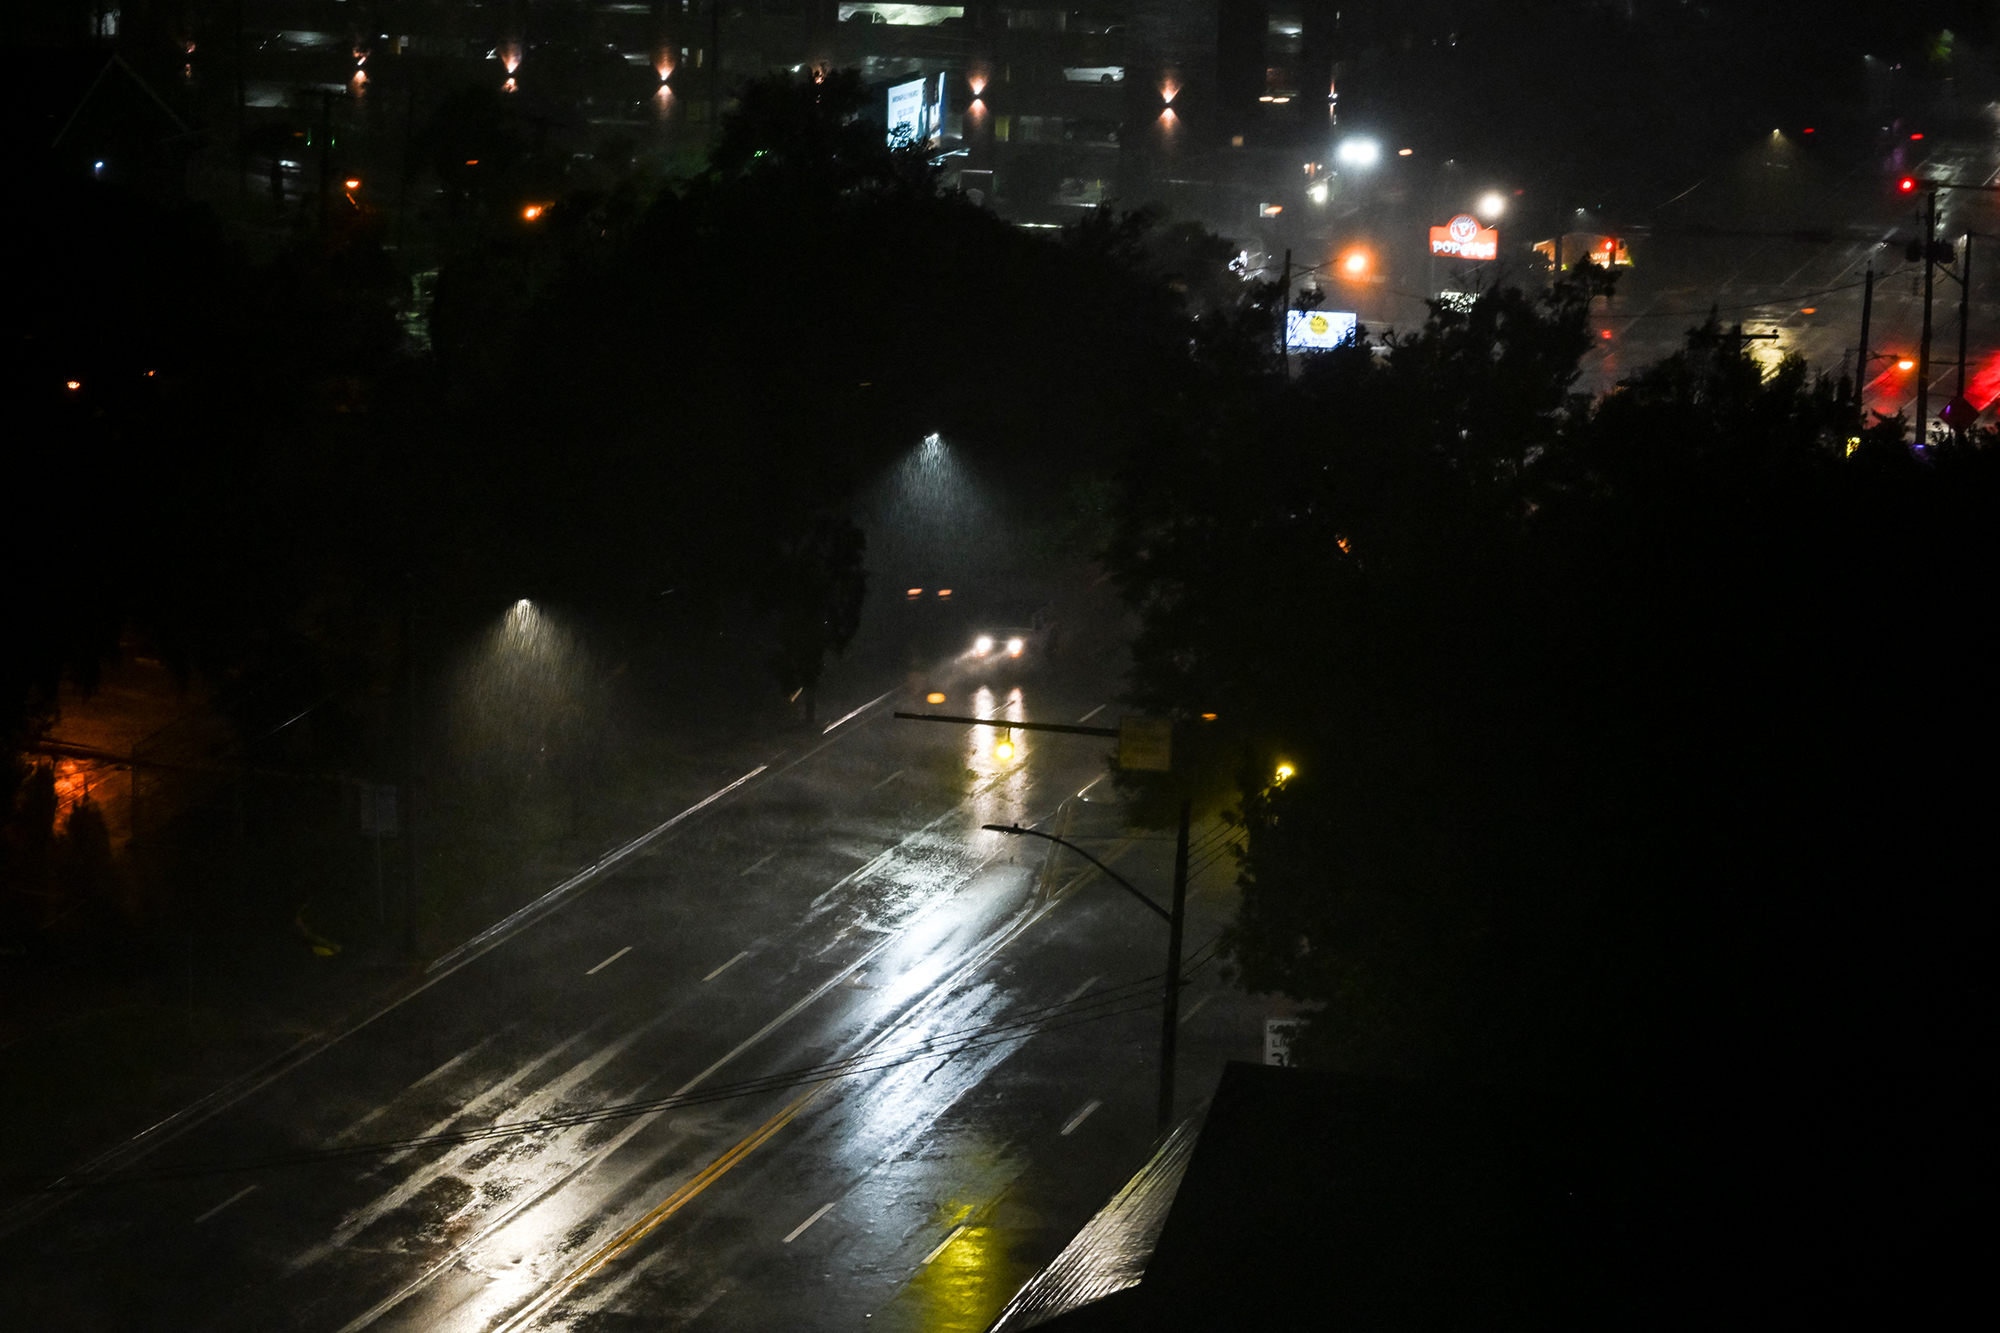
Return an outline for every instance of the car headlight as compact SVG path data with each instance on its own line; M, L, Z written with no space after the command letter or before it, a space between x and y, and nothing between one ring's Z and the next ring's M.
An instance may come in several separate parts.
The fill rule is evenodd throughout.
M1020 655L1024 648L1024 640L1017 638L1013 638L1007 641L1007 648L1009 653L1016 656Z
M974 652L982 654L991 651L994 645L993 639L989 636L981 636L976 638L974 644Z

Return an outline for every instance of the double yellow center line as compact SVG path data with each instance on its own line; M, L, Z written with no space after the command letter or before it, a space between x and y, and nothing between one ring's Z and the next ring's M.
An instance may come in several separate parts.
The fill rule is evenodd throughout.
M595 1273L643 1239L798 1116L835 1080L827 1079L815 1085L672 1192L663 1201L549 1287L495 1332L506 1333L525 1327Z

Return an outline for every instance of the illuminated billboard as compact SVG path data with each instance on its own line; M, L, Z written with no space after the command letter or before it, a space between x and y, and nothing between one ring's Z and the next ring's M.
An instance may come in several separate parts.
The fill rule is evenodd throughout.
M1356 314L1347 312L1303 311L1294 309L1286 312L1286 350L1327 350L1343 345L1354 337L1357 324Z
M887 92L887 142L891 147L918 142L923 138L924 108L926 81L922 78L890 87Z
M940 73L934 81L921 78L892 86L887 90L886 141L892 147L908 145L923 147L941 144L945 131L947 74Z
M1445 226L1432 226L1429 230L1430 252L1434 255L1443 255L1476 260L1494 260L1497 256L1498 230L1482 227L1476 218L1467 213L1453 217Z

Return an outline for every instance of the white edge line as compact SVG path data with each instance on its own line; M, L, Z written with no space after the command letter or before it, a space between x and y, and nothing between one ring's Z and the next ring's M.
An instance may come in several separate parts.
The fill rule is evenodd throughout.
M589 970L583 975L591 976L602 970L632 951L633 946L627 945Z
M1104 711L1108 704L1100 704L1077 720L1079 724L1086 722L1100 713Z
M511 923L523 924L538 908L559 906L561 897L589 882L676 825L765 772L769 765L760 766L599 860L590 867L431 964L417 984L348 1027L330 1034L313 1033L240 1077L101 1154L55 1183L56 1187L78 1175L92 1175L136 1159L260 1091L340 1041L351 1036L429 988L504 939L503 931ZM8 1235L71 1195L56 1193L53 1185L40 1198L0 1216L0 1238Z
M768 765L760 766L647 832L608 853L588 867L433 962L426 969L426 974L452 970L482 953L536 916L552 909L571 893L593 881L631 856L683 821L767 771Z
M782 1244L790 1244L834 1207L837 1200L827 1203L813 1213L782 1239Z
M1098 1099L1092 1099L1076 1112L1064 1125L1061 1130L1061 1136L1067 1136L1082 1125L1103 1103Z
M749 955L749 950L743 950L702 978L703 983L712 980L741 960Z
M942 1254L945 1249L967 1229L966 1224L960 1224L953 1229L921 1262L917 1267L922 1268L926 1267Z
M506 1225L511 1218L556 1192L587 1170L616 1152L646 1127L674 1108L666 1107L641 1115L615 1139L539 1190L521 1198L480 1231L399 1290L342 1327L337 1333L360 1333ZM1027 908L926 996L920 998L887 1024L862 1047L863 1052L879 1045L925 1007L956 988L964 978L1058 906L1055 900ZM669 1096L678 1099L858 970L901 936L891 933L873 948ZM933 1252L933 1258L965 1228L960 1227Z
M843 724L894 695L897 691L893 689L855 709L829 725L823 730L822 734L827 735Z
M227 1208L260 1188L259 1184L253 1184L236 1193L194 1219L192 1225L201 1225Z
M896 771L873 786L870 791L878 791L883 787L894 781L905 774L908 770L905 768Z
M566 1186L569 1182L622 1148L631 1138L674 1108L664 1107L638 1117L619 1136L540 1189L522 1197L478 1233L437 1261L432 1267L342 1327L337 1333L358 1333L383 1317L464 1255L488 1239L515 1216ZM748 1039L671 1094L670 1099L683 1096L865 964L897 938L890 937L766 1025Z

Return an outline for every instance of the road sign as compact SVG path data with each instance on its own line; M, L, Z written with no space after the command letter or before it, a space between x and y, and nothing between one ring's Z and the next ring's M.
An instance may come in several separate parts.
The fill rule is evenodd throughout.
M1119 737L1119 767L1129 771L1152 771L1165 772L1171 770L1171 721L1164 719L1125 716L1120 718Z
M1294 1038L1300 1026L1300 1019L1266 1018L1265 1029L1264 1065L1286 1067L1292 1064L1291 1049Z

